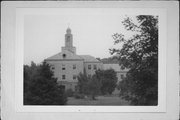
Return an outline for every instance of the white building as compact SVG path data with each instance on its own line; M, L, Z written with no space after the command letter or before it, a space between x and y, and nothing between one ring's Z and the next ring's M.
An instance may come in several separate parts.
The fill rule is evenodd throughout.
M54 72L54 76L59 79L58 80L59 85L65 86L63 87L66 89L70 89L75 90L78 81L77 79L77 75L81 72L82 74L85 69L88 75L93 75L97 69L102 69L103 65L103 63L92 56L88 55L77 55L76 52L76 47L73 46L73 35L71 34L71 30L69 27L66 31L65 38L65 46L61 48L61 52L54 55L44 60L52 66L51 68Z
M69 27L66 31L65 38L65 46L61 48L61 52L54 55L44 60L51 65L51 68L54 72L54 77L56 77L59 85L63 86L65 90L70 89L75 90L78 80L77 81L77 76L79 73L83 73L84 69L88 75L92 75L94 74L96 70L101 69L110 69L110 68L114 69L117 73L118 81L120 81L123 74L124 75L125 75L125 71L122 71L119 66L118 64L104 64L103 66L103 63L92 56L88 55L78 55L76 52L76 47L73 46L73 35L71 34L71 30Z

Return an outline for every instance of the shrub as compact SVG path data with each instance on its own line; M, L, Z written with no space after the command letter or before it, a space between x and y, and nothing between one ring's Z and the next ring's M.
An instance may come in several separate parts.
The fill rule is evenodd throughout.
M84 95L83 94L75 93L74 92L74 97L77 99L84 99Z
M72 89L67 89L66 92L65 92L67 97L73 97L74 93Z

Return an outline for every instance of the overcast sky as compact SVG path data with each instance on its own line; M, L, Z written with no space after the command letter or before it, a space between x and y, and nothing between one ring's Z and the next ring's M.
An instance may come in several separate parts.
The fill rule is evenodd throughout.
M71 28L73 36L73 45L76 47L78 55L90 55L95 57L102 58L110 57L109 48L113 48L113 40L112 35L117 32L120 33L125 33L124 27L121 22L125 18L125 14L122 14L122 11L115 10L111 9L112 10L106 9L87 9L85 8L77 9L70 8L72 9L62 9L58 11L58 14L52 14L50 13L46 14L26 15L24 18L24 63L29 65L32 60L36 63L40 63L46 58L61 52L61 47L64 46L66 29L69 27Z

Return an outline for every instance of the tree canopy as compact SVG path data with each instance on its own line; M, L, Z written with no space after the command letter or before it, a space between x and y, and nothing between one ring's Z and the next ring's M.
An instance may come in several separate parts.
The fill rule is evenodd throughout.
M127 76L121 83L120 81L119 89L121 89L121 91L120 95L126 99L126 100L130 100L132 104L137 105L157 105L158 93L158 39L158 16L144 15L138 15L140 16L136 16L136 21L134 21L129 17L125 18L123 22L122 22L125 27L126 31L131 31L133 34L133 36L129 38L125 38L125 35L118 33L113 34L114 43L117 44L122 44L122 48L116 49L117 48L110 49L111 54L117 54L119 57L119 64L124 68L129 68L129 73L128 71Z

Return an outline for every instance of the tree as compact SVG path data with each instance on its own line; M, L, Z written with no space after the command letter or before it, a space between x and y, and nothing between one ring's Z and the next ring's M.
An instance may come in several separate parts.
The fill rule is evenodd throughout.
M78 78L78 93L84 95L90 95L93 100L95 100L95 96L99 94L100 94L101 83L100 82L95 75L91 76L87 76L86 72L84 69L84 73L80 73L77 78Z
M103 95L108 94L112 94L112 93L115 89L117 84L117 80L116 73L113 69L109 69L107 70L97 70L95 75L99 80L101 83L101 92Z
M79 74L77 77L78 79L78 84L77 85L78 89L78 93L83 94L88 94L88 88L87 90L88 84L89 79L90 81L90 76L87 75L85 69L84 72Z
M24 68L24 105L61 105L66 104L66 102L67 100L63 90L59 87L57 83L57 79L53 77L53 73L50 69L50 66L44 62L42 64L38 65L32 62L31 66L25 65Z
M88 87L88 94L91 95L92 100L93 100L97 99L94 97L99 94L100 94L101 84L101 83L94 74L91 78L90 80L89 78L87 89Z
M110 70L97 70L93 76L87 76L86 71L83 72L85 73L80 73L78 76L78 92L81 94L87 95L91 95L91 97L94 101L95 100L95 96L101 94L112 94L112 93L116 87L117 81L116 72L112 69L108 69Z
M121 91L120 95L127 100L131 100L131 104L138 105L157 105L158 93L158 16L144 15L138 15L140 16L136 16L136 21L134 21L128 17L123 20L125 21L122 22L125 27L126 31L130 31L135 34L133 36L129 38L124 38L126 37L122 34L116 33L113 35L114 43L117 44L121 43L123 44L121 49L115 49L115 48L110 50L111 54L115 54L115 53L119 55L119 64L123 67L130 69L128 73L127 72L127 77L121 82L120 83L119 87Z

